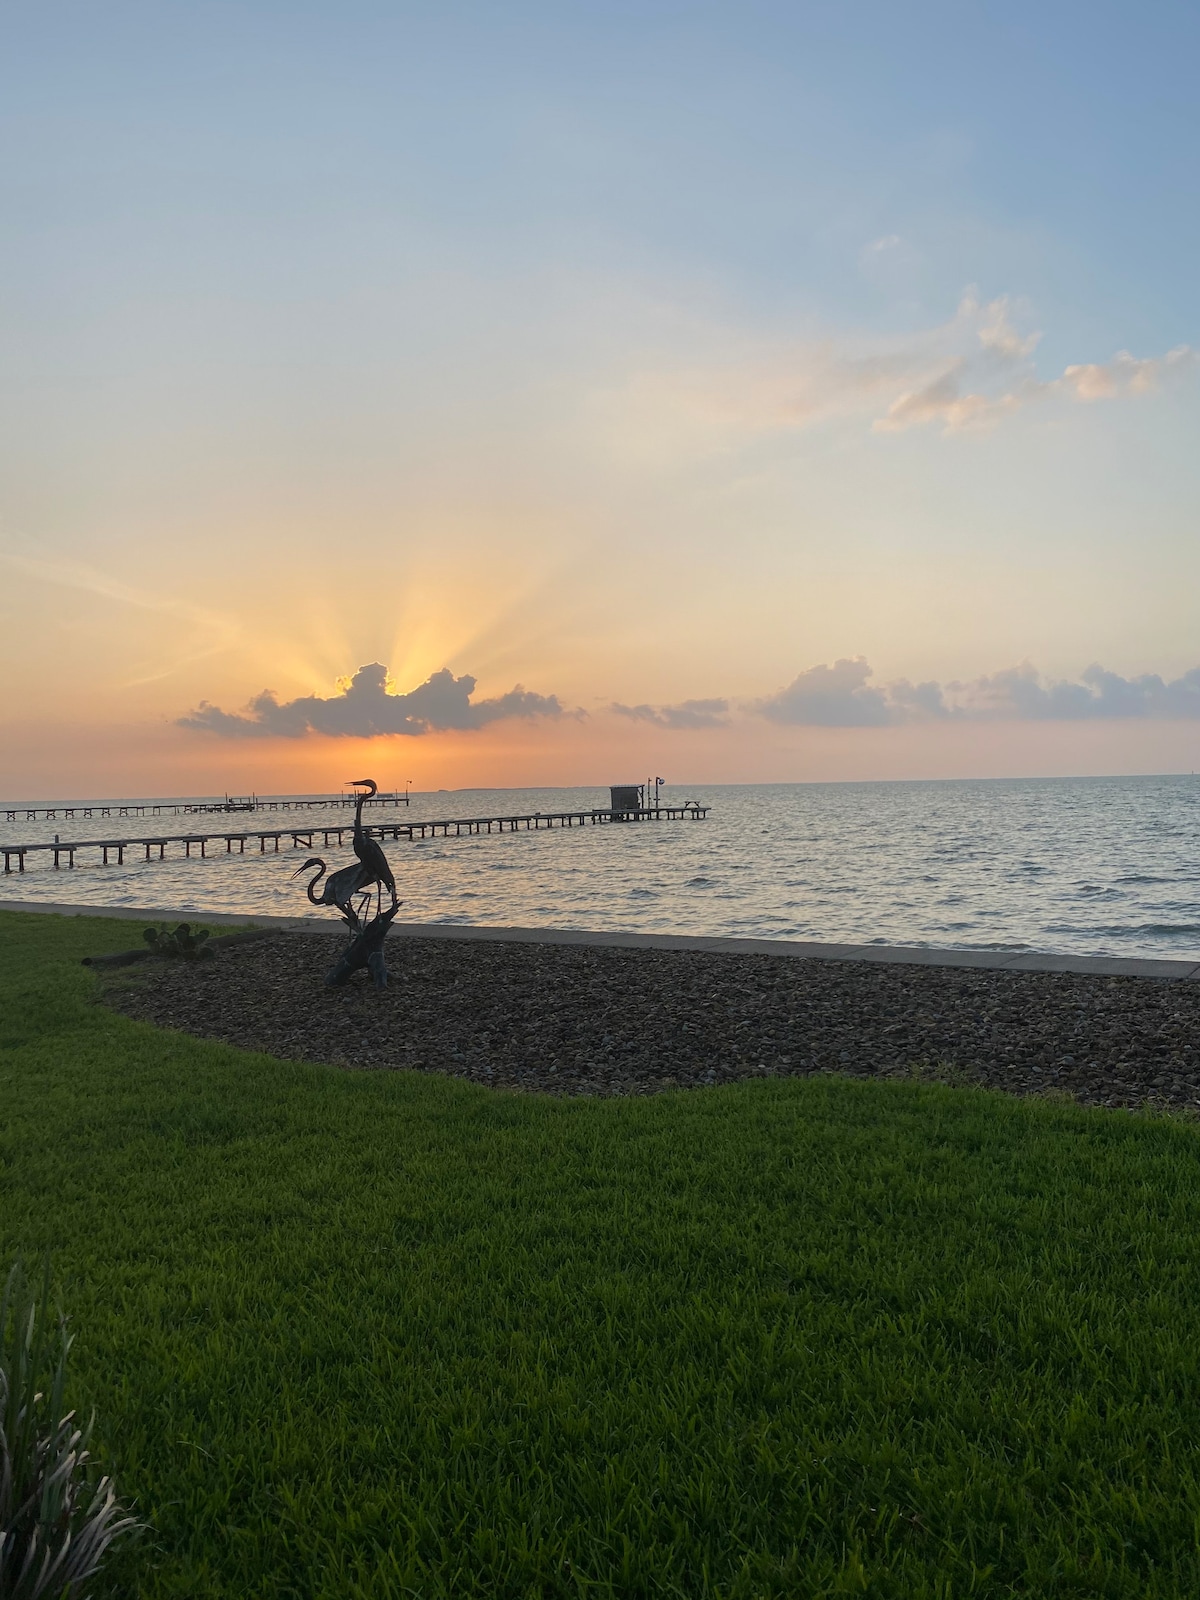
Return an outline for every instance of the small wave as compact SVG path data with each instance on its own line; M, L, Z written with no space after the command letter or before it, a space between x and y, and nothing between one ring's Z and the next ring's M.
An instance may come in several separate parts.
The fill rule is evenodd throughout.
M1033 950L1035 947L1026 942L1011 942L995 941L978 943L974 942L964 941L961 948L968 950L975 950L999 952L1024 952Z
M1194 923L1175 924L1154 922L1132 925L1119 924L1082 926L1070 923L1050 923L1045 925L1044 931L1051 934L1063 934L1093 938L1133 939L1138 938L1173 938L1189 936L1200 936L1200 924Z

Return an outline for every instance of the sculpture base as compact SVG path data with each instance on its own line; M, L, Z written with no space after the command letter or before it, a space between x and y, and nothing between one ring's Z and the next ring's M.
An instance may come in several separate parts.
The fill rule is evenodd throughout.
M376 988L383 989L387 986L388 978L383 945L399 907L394 906L364 924L357 924L358 928L342 956L326 976L325 982L328 987L342 987L355 972L366 967Z

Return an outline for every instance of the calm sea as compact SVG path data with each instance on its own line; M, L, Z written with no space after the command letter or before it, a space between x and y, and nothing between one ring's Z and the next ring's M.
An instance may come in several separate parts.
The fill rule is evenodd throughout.
M388 843L408 921L654 931L998 949L1200 956L1200 778L1164 777L696 787L665 789L663 800L693 798L713 807L707 820ZM166 860L102 867L88 857L72 871L54 871L47 857L32 857L25 875L4 879L0 897L259 914L300 914L308 910L302 881L290 877L303 854L260 855L185 860L177 846ZM575 788L459 791L414 796L405 817L461 817L607 805L607 791ZM183 832L227 825L221 818L166 818L0 823L5 842ZM288 825L302 815L228 818L229 827ZM329 848L331 866L351 860L350 849Z

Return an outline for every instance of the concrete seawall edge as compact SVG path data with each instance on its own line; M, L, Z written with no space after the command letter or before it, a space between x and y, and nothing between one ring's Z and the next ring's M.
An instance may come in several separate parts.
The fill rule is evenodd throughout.
M765 955L778 958L936 966L968 969L1087 974L1192 981L1200 980L1200 960L1123 957L862 944L830 944L805 941L563 929L395 923L390 938L425 938L576 945ZM76 917L98 917L132 921L199 920L209 925L260 927L291 931L340 933L340 924L327 917L274 917L156 908L113 907L0 900L0 911Z

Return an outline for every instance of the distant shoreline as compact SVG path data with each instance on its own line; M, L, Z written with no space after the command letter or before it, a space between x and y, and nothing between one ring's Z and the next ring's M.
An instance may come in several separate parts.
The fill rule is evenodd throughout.
M706 790L851 787L1074 782L1120 782L1138 779L1167 780L1197 778L1195 769L1184 771L1147 771L1104 773L1000 774L973 774L925 776L740 780L698 778L674 780L668 785L673 792L701 788ZM138 795L86 797L48 797L22 800L0 799L0 810L114 806L141 806L216 803L227 797L217 794L180 794L166 795ZM479 784L408 791L412 800L455 794L594 791L603 794L607 785L598 783L494 785ZM256 797L263 801L320 801L330 798L326 792L263 792Z

